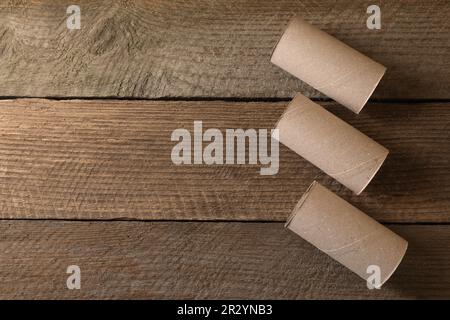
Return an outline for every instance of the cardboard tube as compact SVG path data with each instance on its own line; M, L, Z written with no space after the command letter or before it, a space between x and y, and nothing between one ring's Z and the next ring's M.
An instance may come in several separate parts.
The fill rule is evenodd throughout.
M359 195L369 183L383 163L388 154L388 150L376 142L309 99L301 94L297 94L279 120L277 126L279 133L278 140L285 145L354 192Z
M285 226L316 247L367 281L372 274L367 272L371 266L379 267L380 275L379 287L388 280L400 263L407 249L408 243L402 238L327 189L318 183L315 180L296 206Z
M291 21L272 53L271 62L305 82L356 113L359 113L370 97L387 69L384 66L374 61L340 41L308 23L296 15Z

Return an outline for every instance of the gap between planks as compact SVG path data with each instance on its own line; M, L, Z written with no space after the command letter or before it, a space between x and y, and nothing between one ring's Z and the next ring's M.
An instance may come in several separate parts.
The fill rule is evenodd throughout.
M47 96L43 97L33 96L0 96L0 101L23 100L34 100L63 101L112 101L139 101L150 102L154 101L171 102L240 102L247 103L265 102L269 103L284 102L288 103L292 101L292 97L284 97L276 98L264 97L260 98L250 97L209 97L205 96L187 97L180 96L151 98L141 97L133 97L95 96L91 97L75 96L60 97L58 96ZM366 105L373 104L424 104L428 103L432 104L437 103L450 103L450 99L443 98L431 99L428 98L424 99L379 99L370 98L366 104ZM331 99L326 97L310 97L311 100L316 102L331 103L335 102Z

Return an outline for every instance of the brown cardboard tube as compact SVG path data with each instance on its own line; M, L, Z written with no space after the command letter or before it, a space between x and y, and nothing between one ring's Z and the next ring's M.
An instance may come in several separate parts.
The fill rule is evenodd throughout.
M384 66L376 62L340 41L308 23L297 15L291 21L272 53L271 62L305 82L356 113L360 112L377 86L386 70Z
M318 183L314 181L297 205L285 225L289 229L354 272L366 281L371 274L367 272L369 266L378 266L380 273L380 286L388 280L400 263L407 249L408 243L402 238L327 189Z
M278 140L285 145L354 192L359 195L369 183L383 163L389 152L387 149L337 117L322 107L301 94L297 94L291 102L279 120L277 126L279 130Z

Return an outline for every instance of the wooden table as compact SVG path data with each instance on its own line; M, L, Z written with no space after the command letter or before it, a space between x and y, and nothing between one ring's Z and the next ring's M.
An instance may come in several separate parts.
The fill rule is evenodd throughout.
M68 1L44 0L0 3L0 298L329 298L450 298L450 4L446 1L382 1L382 30L369 30L366 26L366 1L278 1L234 0L176 1L78 1L82 17L80 30L68 30L66 24ZM326 108L387 147L391 152L383 168L360 197L353 194L285 147L280 145L280 172L273 176L260 176L258 165L174 165L171 160L171 132L177 128L191 128L197 119L210 128L272 128L296 91L318 100ZM365 282L282 226L286 218L306 188L315 179L410 241L407 255L392 279L380 290L367 290ZM297 14L388 67L387 74L364 110L358 117L270 63L271 50L292 14ZM78 265L81 270L81 290L66 289L67 266Z

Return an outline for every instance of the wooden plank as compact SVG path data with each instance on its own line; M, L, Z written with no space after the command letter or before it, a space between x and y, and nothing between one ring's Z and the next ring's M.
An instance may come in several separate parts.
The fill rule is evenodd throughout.
M247 299L354 298L450 298L450 225L407 225L390 227L410 241L408 253L397 271L381 290L367 290L365 282L348 270L291 232L283 229L282 224L276 223L164 222L79 222L35 221L1 221L0 226L0 262L1 299L88 298L131 298ZM78 265L81 270L81 290L68 290L66 286L66 270L69 265Z
M0 101L0 218L94 219L233 220L269 220L284 221L310 183L316 179L375 218L385 222L450 222L450 146L449 142L450 104L438 103L368 105L359 117L334 103L324 103L325 107L390 149L391 153L381 170L361 196L356 196L285 147L280 146L280 169L277 175L260 176L260 165L175 165L171 160L171 150L178 142L171 142L171 132L178 128L186 128L192 132L194 120L203 120L203 129L272 128L288 103L238 103L218 101L202 102L90 101L61 101L27 99Z
M82 20L81 30L71 31L66 28L66 8L72 3L62 0L6 1L0 4L0 96L63 97L251 97L292 97L297 90L314 97L319 96L317 92L269 63L272 50L290 17L298 12L309 21L388 67L388 72L375 94L375 98L418 98L449 99L450 65L449 51L450 47L450 4L444 0L382 1L382 29L373 31L366 27L368 1L301 1L297 0L275 1L246 0L162 1L149 0L123 1L76 1L81 8Z

